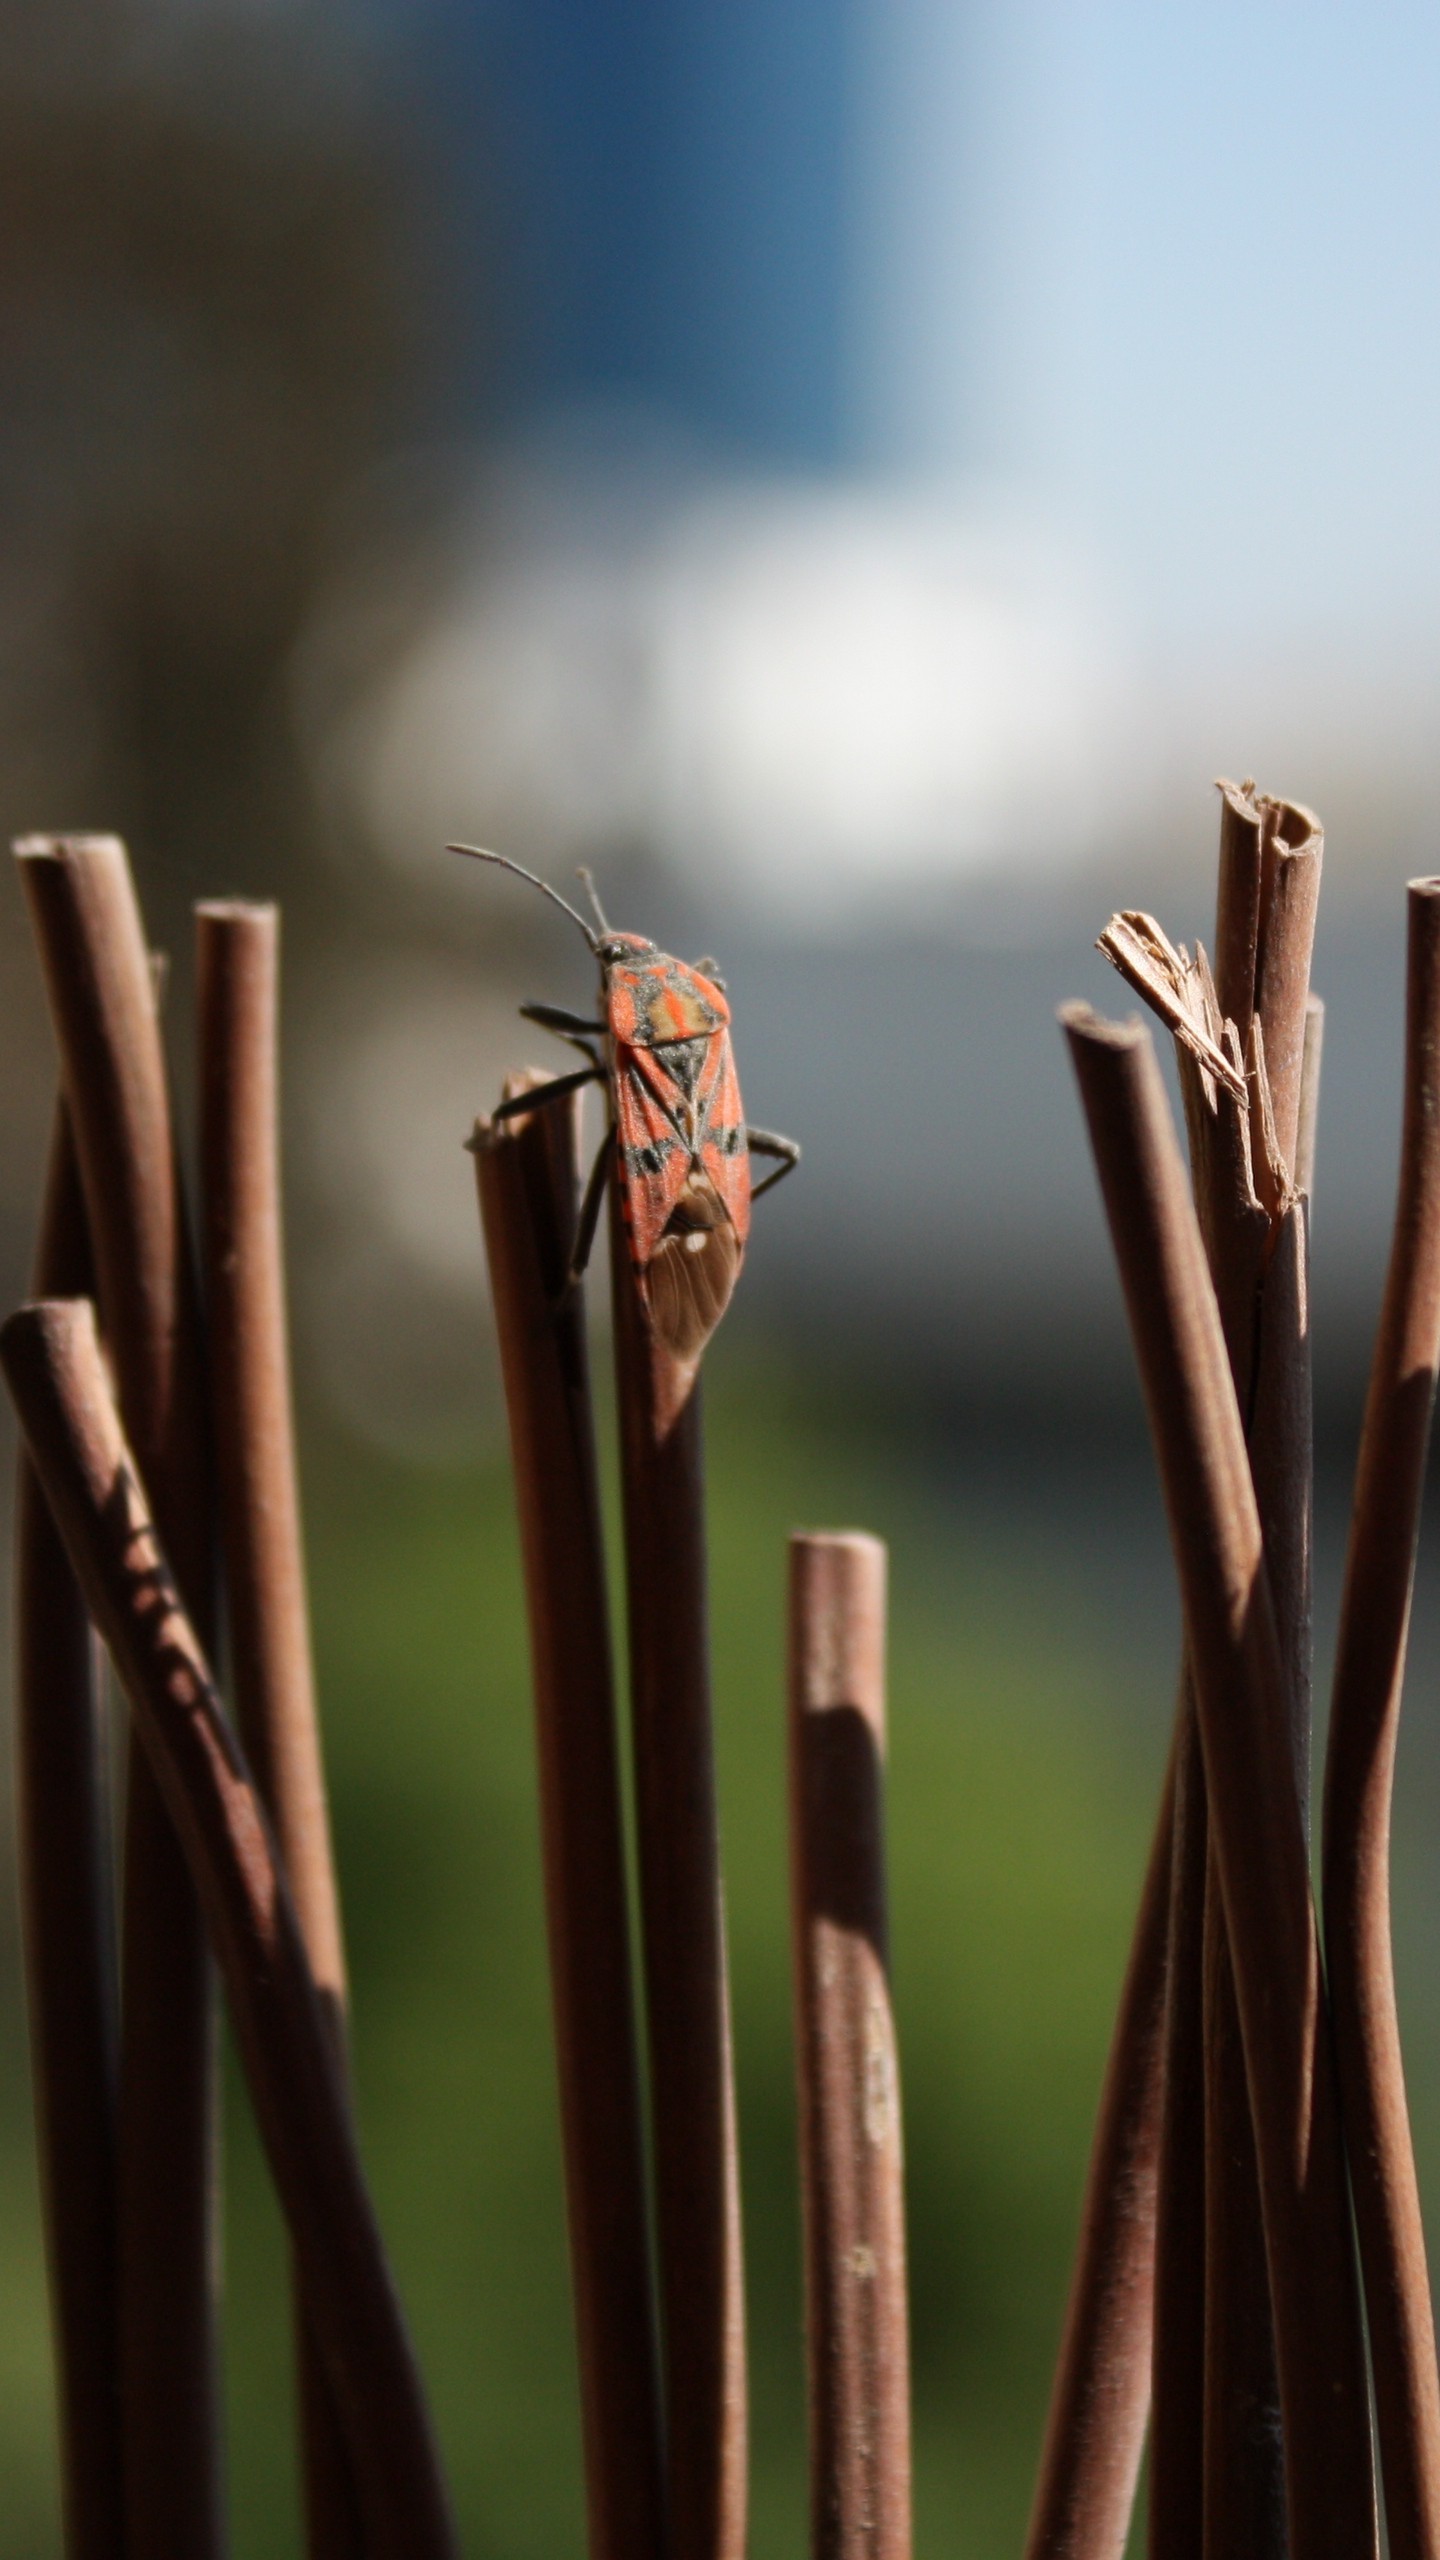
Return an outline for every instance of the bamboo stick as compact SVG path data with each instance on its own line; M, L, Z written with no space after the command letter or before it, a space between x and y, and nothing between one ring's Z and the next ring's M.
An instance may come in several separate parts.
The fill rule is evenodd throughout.
M664 2560L664 2477L607 1595L582 1296L563 1292L576 1226L578 1096L535 1113L477 1125L473 1145L508 1409L530 1624L548 1933L581 2396L590 2560ZM507 1100L525 1089L518 1077L506 1084Z
M636 1819L649 2058L671 2560L742 2560L745 2548L747 2408L738 2158L709 1679L700 1390L696 1363L679 1361L649 1327L630 1265L623 1219L612 1183L610 1220L613 1314L625 1538Z
M1369 2325L1389 2543L1394 2560L1432 2560L1440 2550L1440 2392L1423 2229L1407 2113L1390 1941L1389 1823L1410 1608L1440 1343L1440 879L1410 882L1405 1097L1398 1196L1388 1277L1371 1372L1358 1466L1337 1651L1325 1791L1323 1890L1329 1982Z
M278 916L274 907L209 901L196 907L197 947L200 1221L221 1538L235 1709L245 1749L275 1831L339 2064L346 2058L346 1983L311 1658L289 1377L278 1142ZM359 2501L332 2391L297 2289L295 2316L307 2545L313 2560L348 2560L361 2552Z
M886 1555L882 1542L858 1533L793 1535L789 1548L789 1767L792 1919L805 2271L810 2483L810 2546L814 2560L911 2560L909 2367L899 2069L890 1992L883 1814Z
M1082 1006L1064 1012L1126 1295L1179 1566L1207 1783L1259 2154L1285 2428L1286 2492L1292 2560L1374 2551L1367 2394L1343 2160L1299 1805L1296 1801L1286 1685L1265 1572L1259 1519L1218 1309L1150 1043L1141 1025L1106 1025Z
M22 1448L18 1469L16 1565L16 1803L21 1906L41 2194L52 2312L64 2541L67 2560L116 2560L124 2539L118 2352L116 2159L118 2076L118 2003L103 1665L83 1599L31 1464ZM92 1285L88 1234L68 1119L62 1102L56 1112L35 1268L37 1293L85 1294Z
M119 2137L120 2341L127 2521L136 2559L220 2560L224 2549L217 2318L218 2249L213 1985L201 1920L188 1874L143 1749L132 1740L128 1770L122 1949L122 2035ZM213 1512L193 1276L185 1234L151 972L124 848L114 837L32 838L16 847L58 1044L97 1274L100 1311L124 1415L188 1609L204 1642L213 1625Z
M367 2549L379 2560L454 2560L457 2550L422 2391L360 2166L344 2086L281 1861L260 1796L224 1716L204 1655L177 1592L112 1399L88 1301L51 1300L23 1308L0 1329L0 1359L30 1452L94 1621L109 1647L201 1898L223 1972L253 2103L340 2405L366 2510Z

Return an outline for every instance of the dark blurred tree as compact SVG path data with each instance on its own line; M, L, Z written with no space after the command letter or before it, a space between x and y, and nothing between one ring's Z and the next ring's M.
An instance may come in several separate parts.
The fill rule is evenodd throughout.
M280 885L307 836L305 787L286 712L283 669L318 582L333 562L339 497L425 424L443 368L446 251L422 97L400 54L352 7L107 6L94 0L7 0L0 12L0 763L4 827L117 826L142 851L154 923L169 935L196 889Z

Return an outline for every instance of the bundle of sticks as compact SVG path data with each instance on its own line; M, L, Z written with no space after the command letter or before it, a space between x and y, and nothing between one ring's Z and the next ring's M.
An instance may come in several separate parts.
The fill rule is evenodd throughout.
M221 2457L213 1970L218 1969L291 2244L307 2544L315 2560L453 2560L455 2537L424 2394L360 2164L347 2086L345 1979L309 1651L286 1343L276 1129L277 920L273 908L214 902L197 908L200 1270L193 1264L160 1027L161 972L148 950L125 852L114 837L28 839L16 847L59 1054L59 1088L32 1300L0 1328L0 1362L23 1429L16 1574L18 1814L23 1930L57 2386L67 2560L220 2560L227 2547ZM122 1824L116 1821L99 1639L130 1709ZM235 1725L222 1704L212 1664L223 1593ZM124 1830L117 1933L113 1884L117 1827Z
M1393 1247L1369 1386L1349 1537L1326 1756L1318 1917L1312 1900L1309 1825L1312 1487L1308 1229L1323 1013L1308 988L1323 839L1311 814L1245 785L1223 784L1215 960L1174 945L1149 915L1115 916L1098 945L1173 1036L1190 1149L1187 1178L1148 1030L1073 1006L1063 1012L1141 1371L1183 1602L1184 1645L1174 1739L1095 2135L1074 2277L1027 2547L1028 2560L1120 2560L1148 2428L1148 2547L1158 2560L1286 2553L1294 2560L1361 2560L1378 2547L1371 2406L1392 2560L1440 2555L1440 2385L1391 1969L1388 1862L1390 1800L1410 1603L1440 1338L1440 880L1410 883L1404 1115Z
M0 1328L0 1361L23 1430L16 1599L22 1903L69 2560L219 2560L226 2546L219 2403L212 1957L217 1964L291 2242L306 2546L313 2560L450 2560L458 2546L423 2392L360 2168L347 2089L345 1975L309 1649L286 1339L277 1134L277 914L217 901L198 907L198 1267L193 1263L160 1023L161 982L117 839L30 839L17 848L60 1057L59 1092L33 1299ZM616 1716L582 1291L567 1284L581 1211L576 1092L527 1107L524 1075L472 1140L509 1411L532 1639L542 1833L578 2358L589 2548L595 2560L741 2560L746 2538L746 2399L739 2186L709 1688L699 1347L671 1343L636 1275L615 1183L611 1254L632 1686L630 1728L649 2104L644 2136ZM889 1992L882 1820L886 1555L877 1540L852 1532L797 1535L789 1557L792 1874L815 2550L907 2560L910 2541L908 2370L898 2071ZM131 1719L122 1818L114 1803L100 1648L107 1650ZM224 1617L233 1726L212 1668ZM118 1950L113 1910L116 1830L124 1830Z

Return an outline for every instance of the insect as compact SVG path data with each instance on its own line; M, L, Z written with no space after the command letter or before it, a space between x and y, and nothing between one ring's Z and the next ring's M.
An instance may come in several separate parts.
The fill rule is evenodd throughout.
M712 960L683 964L643 937L611 929L588 871L579 872L594 918L593 927L553 887L508 858L470 845L449 847L516 873L560 907L583 934L600 967L599 1019L594 1021L542 1002L522 1005L520 1014L580 1049L586 1065L502 1103L494 1116L500 1120L596 1082L607 1085L610 1121L584 1195L567 1286L575 1283L586 1268L608 1182L617 1181L631 1264L644 1307L657 1334L680 1359L695 1358L725 1311L743 1260L752 1201L794 1169L801 1152L795 1141L745 1123L731 1047L729 1006ZM750 1156L775 1158L775 1169L752 1188Z

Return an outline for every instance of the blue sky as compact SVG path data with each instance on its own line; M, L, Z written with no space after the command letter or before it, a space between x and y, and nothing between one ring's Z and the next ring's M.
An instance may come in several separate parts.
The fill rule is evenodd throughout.
M880 7L868 31L885 102L862 147L881 253L866 272L854 378L875 457L929 467L993 469L1097 539L1164 627L1204 635L1230 627L1234 563L1247 562L1282 617L1342 619L1370 637L1395 624L1440 628L1440 14L1419 9L1211 4L1203 8L1047 0L971 16L924 1ZM947 329L942 313L963 307L970 326Z
M1160 629L1217 637L1232 624L1237 560L1299 626L1318 612L1366 641L1440 633L1440 13L1415 7L1020 0L1006 8L928 0L631 0L499 0L444 13L489 88L502 183L542 311L527 337L525 399L537 407L598 391L642 398L740 464L823 470L856 466L995 478L1096 546Z

